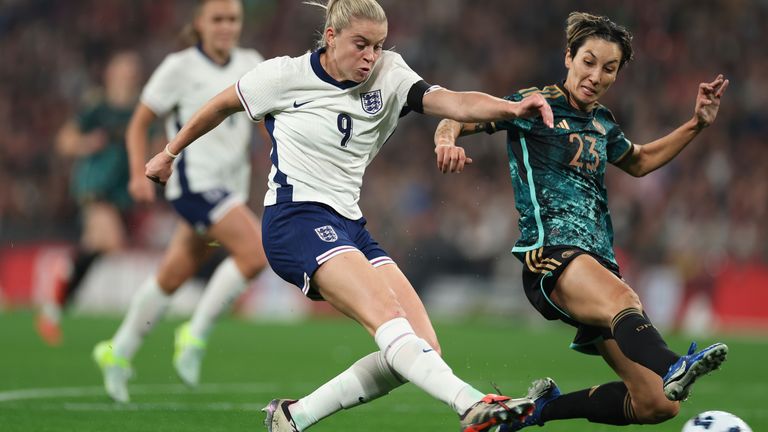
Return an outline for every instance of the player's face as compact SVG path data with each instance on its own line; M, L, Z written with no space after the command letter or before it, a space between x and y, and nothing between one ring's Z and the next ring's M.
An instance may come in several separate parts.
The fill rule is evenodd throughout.
M571 97L571 103L581 110L589 110L616 80L621 58L621 49L618 43L607 41L598 37L591 37L578 49L575 55L568 50L566 54L565 62L568 72L565 86Z
M106 69L104 78L106 87L111 91L134 93L139 90L141 79L141 62L139 56L134 53L125 53L117 55L111 59Z
M207 2L203 5L199 15L196 20L195 24L197 29L201 36L204 48L213 50L219 52L228 53L236 46L240 36L242 28L242 3L238 0L217 0Z
M347 27L338 32L334 32L330 29L326 30L328 46L329 46L328 54L332 57L331 61L340 77L344 80L349 80L357 82L361 82L367 79L381 55L388 28L387 22L379 22L363 19L353 19Z

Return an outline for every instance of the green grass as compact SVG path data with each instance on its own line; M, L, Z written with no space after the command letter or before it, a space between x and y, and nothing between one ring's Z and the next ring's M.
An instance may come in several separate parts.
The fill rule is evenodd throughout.
M113 318L68 317L64 322L65 342L60 348L49 348L39 341L32 327L32 315L24 312L0 313L0 431L185 431L263 430L260 408L274 397L301 397L375 348L371 338L349 320L315 320L297 324L271 324L226 320L221 323L211 341L203 372L203 385L197 390L188 390L178 383L171 366L173 328L178 322L162 322L149 338L133 363L139 375L131 384L132 402L122 406L111 403L101 390L101 377L89 356L95 343L112 335L120 321ZM436 323L446 359L457 375L484 391L491 391L491 380L509 395L522 395L532 378L552 375L564 391L570 391L617 379L600 359L571 352L566 347L573 333L565 326L553 322L537 329L516 327L511 323L461 323ZM768 353L768 339L724 337L732 352L723 369L699 382L690 401L684 403L679 417L661 425L617 427L590 424L583 420L551 422L542 431L679 431L686 419L699 412L714 409L730 411L744 418L755 431L768 430L768 410L762 401L768 379L765 357ZM457 430L457 419L449 409L409 384L380 400L328 418L311 430L316 431L380 431L395 430L448 431ZM670 338L670 347L681 352L687 347L688 339ZM699 340L703 345L713 340Z

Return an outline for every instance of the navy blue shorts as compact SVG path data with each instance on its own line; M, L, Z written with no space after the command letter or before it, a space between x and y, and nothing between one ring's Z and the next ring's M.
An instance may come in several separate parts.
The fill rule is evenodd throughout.
M320 203L312 202L286 202L265 207L262 223L263 246L270 265L281 278L299 287L306 296L314 300L323 300L318 291L311 286L310 281L315 271L325 262L338 255L349 252L360 251L374 267L395 263L365 229L366 222L365 218L354 220L347 219L328 206Z
M210 226L216 223L223 218L226 213L235 206L244 203L237 196L222 188L223 189L214 189L200 193L196 193L188 191L184 191L180 197L170 201L177 213L186 221L199 233L204 234Z

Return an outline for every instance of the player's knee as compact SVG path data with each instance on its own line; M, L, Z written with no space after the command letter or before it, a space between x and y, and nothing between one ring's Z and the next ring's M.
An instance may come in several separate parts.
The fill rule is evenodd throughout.
M167 277L169 276L163 277L158 276L157 280L158 284L161 289L165 294L170 295L174 293L183 283L183 281L179 282L179 278Z
M617 306L623 309L631 308L642 309L642 305L638 295L631 288L627 287L627 289L623 290L616 300Z
M609 325L615 316L622 311L631 308L642 310L642 304L638 296L631 288L627 287L614 295L610 298L610 305L606 311L607 312L604 317Z
M250 280L256 276L265 268L267 263L266 258L263 254L250 254L248 255L235 257L235 261L237 266L244 278Z
M157 281L161 289L167 294L172 294L194 273L194 269L190 269L183 265L180 265L176 267L161 266L157 274Z
M635 401L634 405L635 409L635 413L638 423L645 424L655 424L660 423L675 417L679 412L679 403L667 400L662 394L658 397L641 401Z

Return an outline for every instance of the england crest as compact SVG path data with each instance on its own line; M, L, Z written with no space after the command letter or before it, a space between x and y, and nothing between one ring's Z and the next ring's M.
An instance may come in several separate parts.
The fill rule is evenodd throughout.
M325 242L334 242L338 240L338 236L332 226L327 225L321 227L315 228L315 231L321 240Z
M381 93L381 90L376 90L371 92L361 93L361 103L364 111L369 114L375 114L379 112L383 107L383 101Z

